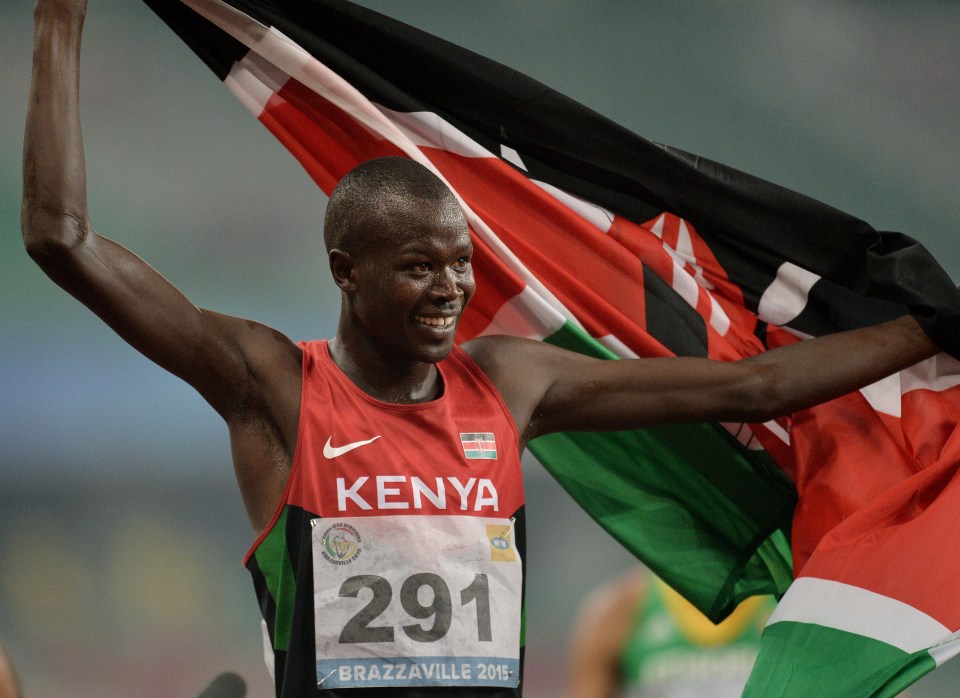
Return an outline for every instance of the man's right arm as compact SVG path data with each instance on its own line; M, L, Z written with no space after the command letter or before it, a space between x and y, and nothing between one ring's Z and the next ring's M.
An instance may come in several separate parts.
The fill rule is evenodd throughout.
M195 387L230 424L239 479L252 518L259 521L270 502L257 502L257 490L263 489L262 473L255 472L258 459L237 452L237 445L249 452L268 450L274 462L284 462L294 446L299 395L299 349L281 334L262 325L200 309L155 270L124 247L96 233L90 222L87 207L85 165L79 111L79 69L80 39L86 11L86 0L40 0L35 7L34 61L24 144L22 230L26 250L49 277L88 307L138 351ZM265 432L265 442L249 436Z

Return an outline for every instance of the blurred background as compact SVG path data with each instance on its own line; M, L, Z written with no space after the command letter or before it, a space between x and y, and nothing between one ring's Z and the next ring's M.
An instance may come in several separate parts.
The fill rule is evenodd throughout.
M5 0L0 7L4 76L0 85L0 524L0 638L18 665L28 696L194 696L220 671L239 671L257 697L272 690L263 664L258 608L241 559L252 539L231 471L226 428L197 394L135 353L31 265L18 236L22 134L31 58L32 1ZM906 231L927 244L956 282L960 280L960 3L946 2L611 1L363 1L365 5L506 63L585 103L648 138L710 157L825 201L882 229ZM91 0L83 54L83 113L93 225L142 255L200 305L266 322L295 339L332 336L338 300L325 270L320 230L325 200L296 163L146 7L129 0ZM580 598L599 582L631 565L630 558L574 505L536 464L527 464L529 568L527 697L555 697L564 683L564 637ZM947 665L910 690L913 696L956 696L960 666Z

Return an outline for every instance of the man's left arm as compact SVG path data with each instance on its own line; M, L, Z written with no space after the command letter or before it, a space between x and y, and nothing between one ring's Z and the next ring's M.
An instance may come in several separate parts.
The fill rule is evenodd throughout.
M508 337L482 337L464 345L498 387L516 421L524 442L539 435L560 431L600 431L635 428L667 423L714 421L761 422L839 397L915 364L940 351L911 316L905 316L889 322L812 339L734 362L684 357L603 361L534 341Z

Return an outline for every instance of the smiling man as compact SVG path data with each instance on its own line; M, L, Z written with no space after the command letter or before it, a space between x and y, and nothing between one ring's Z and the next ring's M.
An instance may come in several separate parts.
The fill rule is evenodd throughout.
M31 256L54 281L90 308L133 347L195 388L228 424L237 481L257 539L246 561L257 588L278 696L520 695L522 685L524 504L519 458L530 438L566 430L610 430L681 421L761 421L841 395L935 354L936 348L911 317L787 347L734 363L687 358L599 361L530 340L483 336L459 347L453 342L458 323L474 291L471 235L454 195L428 170L408 159L388 158L366 162L343 178L329 201L325 230L329 269L343 296L338 330L333 340L296 343L267 326L196 307L164 278L127 249L95 232L89 220L78 99L80 37L86 9L84 0L39 0L33 74L25 138L22 237Z

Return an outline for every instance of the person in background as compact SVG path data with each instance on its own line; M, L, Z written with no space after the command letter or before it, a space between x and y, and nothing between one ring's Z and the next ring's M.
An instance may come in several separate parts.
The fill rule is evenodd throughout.
M732 614L717 626L660 579L643 567L637 567L602 585L589 595L579 610L569 640L569 662L568 698L736 698L741 695L757 655L762 628L776 604L771 597L752 597L742 602Z
M21 698L22 692L18 676L13 664L5 650L2 644L0 644L0 698Z

